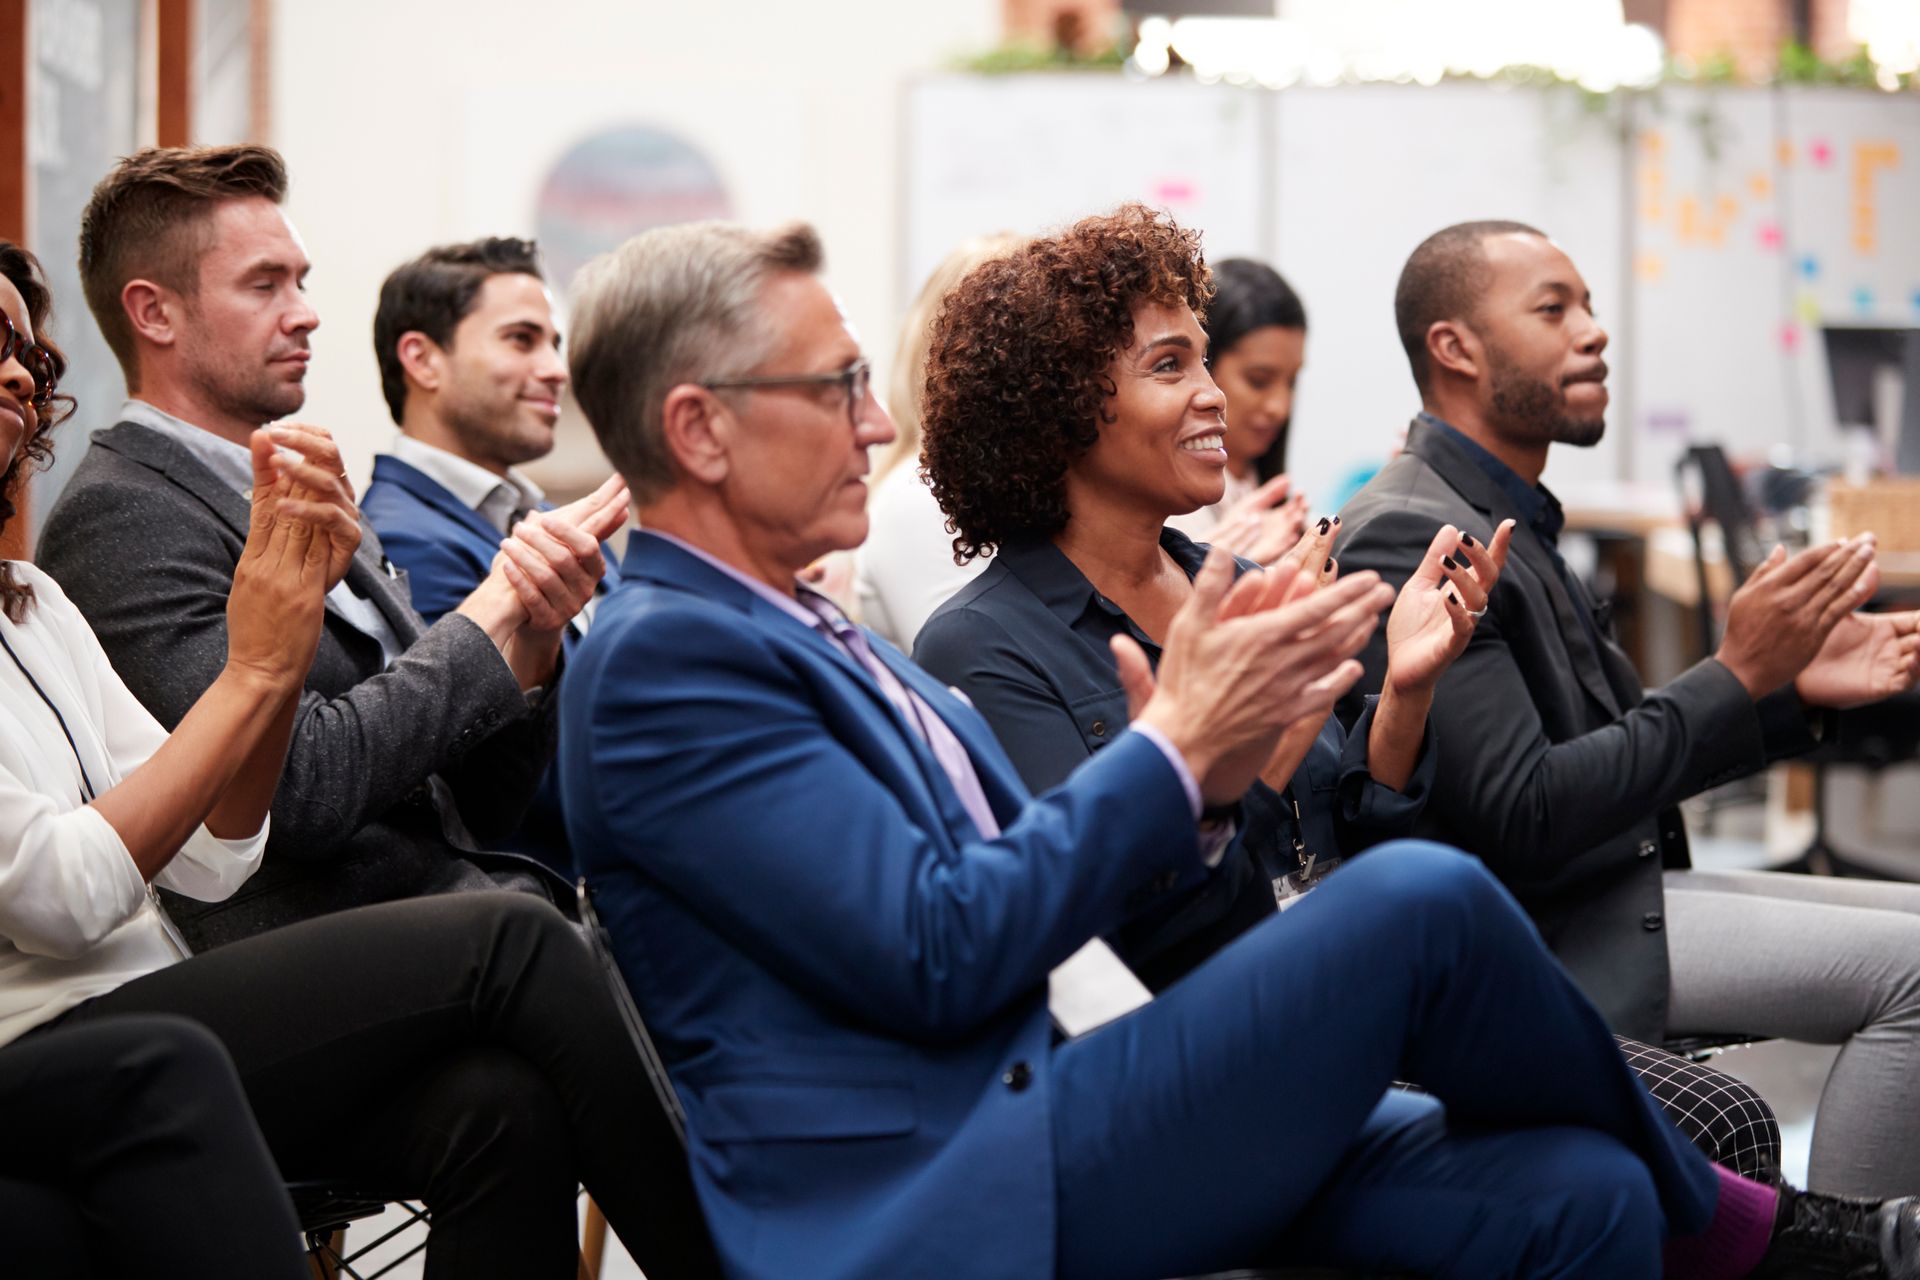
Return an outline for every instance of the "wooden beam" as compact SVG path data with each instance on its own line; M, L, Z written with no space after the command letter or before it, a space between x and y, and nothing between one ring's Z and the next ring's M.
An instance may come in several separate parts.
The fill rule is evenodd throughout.
M27 234L27 201L28 179L26 96L29 90L29 49L27 35L28 0L0 0L0 237L24 244Z
M192 0L158 0L156 14L158 63L156 129L158 146L167 147L188 146L192 137L193 61L192 54Z
M0 237L20 243L26 242L28 177L26 96L28 91L29 49L27 34L28 0L0 0ZM28 560L30 468L23 468L11 496L17 509L14 517L0 531L0 558Z

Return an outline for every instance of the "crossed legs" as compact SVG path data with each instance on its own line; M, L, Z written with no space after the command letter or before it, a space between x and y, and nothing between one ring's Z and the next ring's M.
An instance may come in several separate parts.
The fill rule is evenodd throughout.
M1658 1275L1663 1236L1702 1231L1717 1201L1716 1175L1638 1086L1603 1021L1546 951L1530 922L1477 861L1437 845L1403 841L1376 849L1341 871L1296 908L1251 930L1141 1011L1059 1048L1053 1074L1061 1276L1162 1276L1284 1258L1406 1269L1437 1276ZM1395 1078L1421 1081L1431 1099L1387 1092Z
M652 1277L717 1274L681 1149L651 1091L590 953L578 935L548 904L524 895L474 892L390 903L315 919L209 951L96 998L67 1015L63 1027L122 1012L175 1011L207 1025L229 1050L269 1147L288 1178L328 1178L376 1194L424 1199L435 1212L427 1276L573 1277L575 1270L574 1188L584 1181L627 1247Z

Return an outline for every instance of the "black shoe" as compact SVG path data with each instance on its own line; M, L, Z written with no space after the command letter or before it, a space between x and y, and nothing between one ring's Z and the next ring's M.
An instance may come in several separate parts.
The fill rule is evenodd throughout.
M1920 1280L1920 1196L1878 1201L1856 1200L1782 1188L1783 1205L1768 1252L1751 1276L1756 1280Z

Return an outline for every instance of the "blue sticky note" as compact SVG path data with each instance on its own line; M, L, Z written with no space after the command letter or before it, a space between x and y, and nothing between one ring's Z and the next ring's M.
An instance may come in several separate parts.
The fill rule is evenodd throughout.
M1912 305L1916 312L1920 312L1920 288L1916 288L1913 292L1911 298Z
M1808 254L1803 256L1798 260L1797 267L1799 272L1802 277L1810 280L1818 277L1820 270L1820 265L1818 260L1814 255Z
M1874 294L1872 289L1864 285L1855 288L1852 297L1856 310L1864 314L1869 313L1874 309Z

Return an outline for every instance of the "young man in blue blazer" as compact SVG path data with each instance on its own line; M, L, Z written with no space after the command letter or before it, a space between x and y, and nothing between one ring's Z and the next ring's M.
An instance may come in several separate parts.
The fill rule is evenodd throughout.
M857 343L822 280L815 233L698 224L648 231L583 272L572 358L575 394L633 494L641 529L563 687L561 774L570 828L626 980L658 1040L685 1111L695 1182L728 1271L736 1276L1160 1277L1284 1257L1450 1276L1641 1276L1676 1275L1746 1275L1802 1202L1711 1167L1659 1114L1625 1066L1603 1021L1550 956L1516 904L1475 860L1433 843L1385 844L1252 930L1152 1002L1067 1040L1048 1015L1089 999L1082 976L1108 963L1097 938L1214 873L1241 795L1290 722L1328 712L1389 593L1365 573L1288 602L1289 572L1233 576L1225 554L1211 558L1169 631L1156 678L1137 647L1121 655L1136 705L1130 728L1056 790L1032 798L978 714L795 577L821 554L862 541L868 447L893 437ZM1191 406L1219 403L1203 365L1190 362ZM1901 1248L1909 1223L1877 1217ZM1418 1078L1430 1096L1389 1088Z
M498 237L430 249L392 272L383 284L373 329L384 397L399 431L390 453L378 454L362 508L392 563L407 574L415 607L430 622L459 605L487 575L500 552L501 542L533 512L552 509L540 487L517 468L552 452L567 375L552 304L532 241ZM570 875L573 865L555 786L548 776L520 829L504 842ZM567 627L568 650L589 625L597 599L585 606ZM606 567L601 592L619 579L612 549L602 544Z

